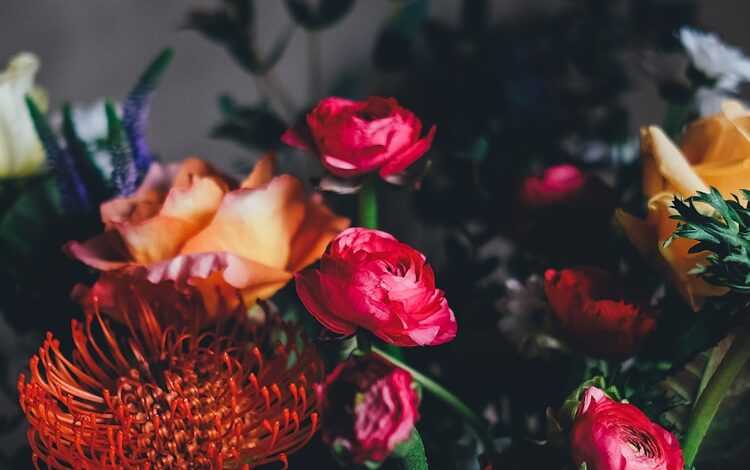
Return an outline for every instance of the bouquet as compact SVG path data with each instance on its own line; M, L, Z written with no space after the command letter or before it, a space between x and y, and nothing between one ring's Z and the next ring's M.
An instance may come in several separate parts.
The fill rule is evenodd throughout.
M260 1L216 0L213 5L184 12L183 25L227 52L258 90L259 101L247 105L227 94L217 97L221 117L210 137L230 141L247 151L231 170L199 156L163 155L149 145L149 113L160 88L176 81L168 66L184 52L167 48L153 56L119 99L92 97L93 105L56 104L34 80L42 60L28 51L13 56L0 78L0 327L3 378L0 461L15 468L84 469L254 469L258 468L659 470L742 469L750 453L747 363L750 353L750 110L742 99L741 86L750 80L750 60L741 50L698 28L692 2L570 2L554 12L538 12L510 21L494 19L487 1L465 1L451 23L433 16L428 0L394 0L373 44L372 71L329 82L323 79L323 38L349 19L358 4L352 0L284 0L291 26L276 32L269 49L259 43ZM305 36L308 86L306 102L296 103L276 69L294 34ZM665 111L661 123L636 121L622 101L625 92L644 85L655 88Z

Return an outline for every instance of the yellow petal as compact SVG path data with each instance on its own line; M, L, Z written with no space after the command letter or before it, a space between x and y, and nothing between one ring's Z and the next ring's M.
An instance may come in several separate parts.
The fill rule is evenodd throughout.
M698 191L708 191L708 188L691 166L683 154L665 134L661 129L655 126L651 126L643 133L645 154L646 158L653 158L659 174L679 193L684 196L694 195Z
M252 171L244 181L240 185L241 188L252 189L257 188L270 182L276 171L276 166L275 154L269 153L256 163Z

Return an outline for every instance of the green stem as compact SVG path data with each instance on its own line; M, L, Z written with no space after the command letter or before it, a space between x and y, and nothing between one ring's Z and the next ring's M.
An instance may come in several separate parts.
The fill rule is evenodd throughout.
M378 180L371 178L364 182L358 194L359 216L359 223L361 227L372 229L378 229L378 207L376 185Z
M376 346L372 346L372 352L384 358L396 366L405 370L411 374L413 379L420 384L423 388L448 405L460 416L461 416L472 429L483 444L485 452L493 450L494 447L490 436L486 428L484 421L465 404L461 399L437 382L389 354Z
M701 444L722 401L737 376L741 371L750 357L750 328L744 327L737 333L733 344L729 349L718 367L707 383L706 387L693 408L687 432L684 439L683 448L686 469L691 469Z
M418 430L414 428L408 442L404 444L404 449L400 452L396 452L401 455L394 455L393 457L400 461L401 465L399 466L404 470L427 470L429 469L424 445Z

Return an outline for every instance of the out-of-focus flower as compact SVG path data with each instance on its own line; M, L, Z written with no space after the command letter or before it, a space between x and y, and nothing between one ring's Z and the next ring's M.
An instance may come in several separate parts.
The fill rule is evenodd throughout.
M646 306L627 297L621 283L607 272L592 266L558 271L550 269L545 272L545 291L553 312L565 331L585 352L594 356L617 359L624 359L636 353L643 340L655 327L655 318Z
M534 357L546 350L560 349L561 345L557 339L549 334L548 322L549 314L549 309L544 290L544 281L540 275L530 275L523 283L513 277L505 282L506 293L498 302L497 307L502 316L498 323L499 330L518 351L524 355Z
M209 312L217 312L225 301L234 299L234 289L238 289L247 305L272 295L289 281L294 273L318 259L329 242L350 222L334 214L325 206L319 194L306 195L302 183L290 175L273 176L273 157L263 158L239 187L199 159L188 159L178 166L152 165L142 185L133 196L114 199L101 206L101 215L107 230L103 234L83 243L69 242L67 252L90 266L104 271L123 270L153 282L174 281L178 287L190 285L200 289Z
M683 26L679 33L680 40L686 51L693 66L709 78L716 81L715 87L728 91L736 92L740 83L750 81L750 59L745 56L742 51L735 47L730 46L721 41L717 35L700 31Z
M30 95L41 110L47 110L47 98L43 90L34 86L34 79L40 65L38 58L30 53L20 53L11 60L6 68L0 75L0 178L29 176L41 168L45 160L45 153L30 117L25 100L25 95Z
M675 436L648 418L643 412L633 405L615 401L598 388L590 387L585 393L577 411L571 432L571 450L575 464L579 466L585 463L590 470L683 470L684 462L680 445Z
M318 428L317 397L312 392L323 377L323 362L313 347L293 327L274 320L262 326L250 325L242 312L211 328L199 328L190 323L174 321L174 317L206 317L199 302L193 304L191 311L171 313L170 298L148 298L133 282L130 296L121 298L116 316L122 323L112 321L100 313L95 294L85 302L85 321L72 321L74 352L69 359L62 354L59 341L50 334L30 362L30 376L20 375L18 382L20 404L31 426L28 437L36 467L42 462L50 468L248 468L274 461L287 462L289 454L304 446Z
M694 29L683 27L680 31L679 36L693 67L714 83L706 84L699 84L694 95L695 106L702 117L720 112L722 102L739 91L739 84L750 81L750 59L744 55L742 51L737 48L727 45L721 41L717 35L703 32Z
M346 178L378 171L382 178L391 177L402 172L428 151L432 143L436 128L432 127L425 137L421 137L422 123L412 112L400 106L394 98L371 97L363 101L354 101L341 98L332 97L322 100L308 115L304 126L290 129L281 137L283 141L291 146L315 152L326 169L335 176Z
M334 239L321 259L320 268L306 270L296 275L297 293L308 311L325 327L337 334L351 335L360 327L368 330L386 342L400 346L418 346L443 344L454 339L457 331L456 319L441 290L436 288L434 274L424 255L385 232L360 228L349 228Z
M659 127L648 127L641 131L643 162L643 188L645 195L649 198L647 218L643 221L622 211L617 211L617 219L632 243L647 257L658 256L668 267L675 285L693 308L697 310L705 297L724 294L726 289L708 284L699 277L688 273L697 265L704 261L706 253L691 253L687 251L697 242L679 237L667 246L663 243L675 230L677 221L670 218L676 212L670 207L675 196L685 198L695 195L697 191L707 192L710 186L718 189L726 199L735 194L740 198L739 190L747 188L750 177L750 114L739 102L728 101L724 103L722 113L693 122L686 129L679 149Z
M547 168L541 176L529 176L523 181L520 196L522 204L532 207L557 204L568 201L576 197L586 183L586 176L576 165L562 164Z
M324 440L336 450L341 449L346 452L342 456L357 464L362 464L368 461L379 462L385 460L398 445L408 440L418 418L419 396L408 372L390 365L378 356L370 355L361 357L353 357L338 366L325 380L325 384L317 387L323 423L322 435Z
M573 165L564 164L548 167L542 174L525 176L521 183L510 212L511 221L507 225L513 239L528 250L542 254L557 264L585 264L603 260L611 252L602 241L611 231L611 214L615 206L613 190L594 173L584 171ZM576 230L555 230L555 237L548 236L550 227L565 227L576 226Z

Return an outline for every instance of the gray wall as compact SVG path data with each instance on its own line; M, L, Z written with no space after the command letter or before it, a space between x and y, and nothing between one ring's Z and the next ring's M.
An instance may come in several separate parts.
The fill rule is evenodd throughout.
M199 155L226 164L248 154L232 144L211 140L206 133L217 120L216 97L220 92L229 91L246 102L257 97L253 80L236 66L224 51L190 31L179 29L190 6L213 7L219 0L184 1L176 0L0 0L0 62L4 62L17 51L29 50L38 54L43 62L38 82L47 88L55 106L64 100L88 102L102 96L121 97L150 58L165 45L175 46L177 54L158 96L153 110L150 137L151 144L167 159L177 159L190 154ZM385 0L358 0L353 11L342 23L325 32L322 40L324 81L329 81L345 69L367 71L375 33L392 6ZM719 31L730 42L750 52L750 30L746 27L750 14L750 0L702 0L700 4L702 22L707 29ZM297 104L307 99L307 70L305 33L297 29L286 55L273 73L282 78ZM259 0L260 37L269 41L291 21L280 0ZM645 79L627 100L640 124L658 120L661 113L652 88ZM560 2L552 0L506 0L494 2L493 14L499 17L511 15L524 8L551 8ZM448 19L455 14L459 2L450 0L433 0L433 13Z

